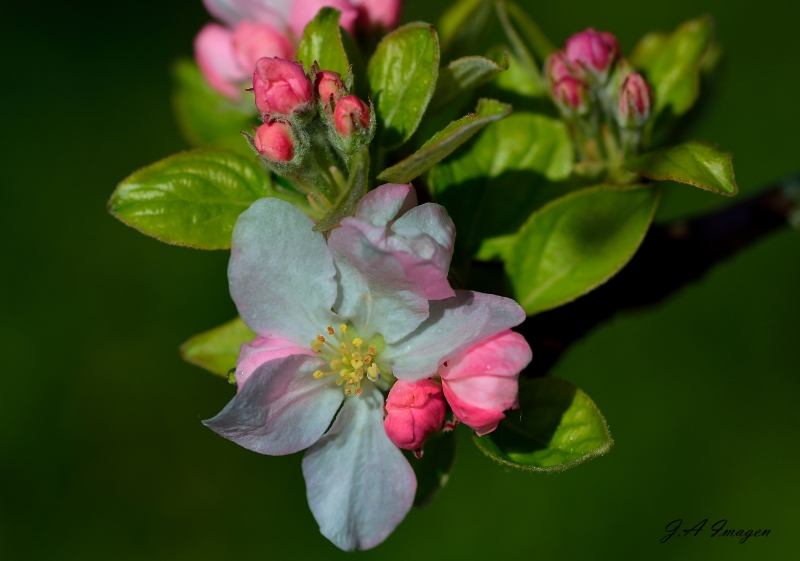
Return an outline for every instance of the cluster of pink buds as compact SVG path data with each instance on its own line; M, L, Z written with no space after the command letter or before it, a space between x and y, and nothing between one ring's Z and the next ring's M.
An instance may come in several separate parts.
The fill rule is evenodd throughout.
M576 124L576 142L584 147L581 151L584 156L593 159L597 156L598 139L603 127L618 128L624 151L636 150L640 139L638 133L652 117L653 93L643 75L634 72L628 62L621 55L619 45L615 35L590 28L570 37L566 42L565 48L550 55L545 64L544 74L552 97L561 112L567 120Z
M278 58L264 58L258 59L253 76L253 92L255 96L255 104L264 123L255 134L254 144L258 152L269 163L294 161L300 165L304 153L313 146L306 140L315 136L315 128L320 121L331 144L345 158L373 139L375 126L374 114L366 103L356 96L349 93L349 89L338 73L327 70L318 70L315 64L308 76L300 63ZM318 115L320 120L313 118Z

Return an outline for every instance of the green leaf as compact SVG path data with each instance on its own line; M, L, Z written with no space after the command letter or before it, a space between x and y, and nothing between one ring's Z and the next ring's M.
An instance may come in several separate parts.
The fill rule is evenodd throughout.
M713 39L713 22L709 15L683 23L668 39L658 35L646 36L646 42L638 47L634 54L634 64L646 71L649 82L653 88L655 104L653 115L657 115L669 105L675 115L681 115L690 109L696 100L699 93L700 76L699 75L701 62Z
M436 26L440 34L443 53L456 53L467 50L474 53L473 47L483 34L490 19L492 8L492 0L456 0L444 13Z
M539 69L539 65L526 42L522 39L517 31L516 27L509 16L509 9L512 4L503 0L496 0L495 4L497 15L507 39L524 72L533 80L538 84L543 84L541 73ZM544 89L542 85L539 89ZM517 8L520 13L522 11Z
M456 440L454 431L450 431L431 435L425 441L423 458L417 459L410 451L403 451L415 472L417 483L417 488L414 501L414 507L425 508L433 499L438 492L446 485L455 462Z
M489 82L499 74L507 70L509 65L507 57L503 57L500 63L482 56L470 56L454 60L440 70L436 91L431 102L431 108L434 109L442 106L461 95L479 87Z
M697 141L690 141L682 144L647 153L625 163L625 168L648 178L663 181L668 180L686 184L727 196L734 196L739 192L734 176L731 153L719 150L713 145Z
M643 70L648 70L664 49L666 43L671 35L664 32L657 31L653 31L642 37L635 47L628 59L631 64L638 69Z
M439 66L439 47L436 31L426 23L412 23L399 28L385 37L379 44L368 65L367 73L371 92L376 104L382 145L388 148L394 148L406 142L416 130L435 90Z
M487 126L467 149L460 151L458 155L434 166L430 171L429 182L434 200L447 208L457 227L457 258L462 260L472 256L486 239L516 233L532 212L546 202L567 192L567 188L563 182L570 174L573 161L572 141L563 121L536 114L519 112Z
M487 456L503 464L523 470L548 473L564 471L609 452L614 445L606 421L594 403L585 393L568 382L555 378L547 377L528 380L520 379L519 409L508 412L496 430L482 437L473 436L475 443Z
M544 96L546 92L543 88L543 84L541 80L537 80L531 77L521 65L519 61L513 54L505 52L505 49L499 48L494 48L490 53L489 57L497 61L500 54L507 62L508 69L504 72L500 73L495 79L494 86L502 90L527 97L534 98L539 98Z
M257 113L251 93L244 93L243 100L238 102L228 99L211 88L206 82L195 63L187 59L181 59L176 62L172 71L174 87L172 97L175 114L182 133L188 143L194 147L212 147L227 148L252 157L252 153L239 131L249 131L252 125L257 125Z
M448 156L461 145L490 123L502 119L511 113L512 107L494 100L482 99L478 101L476 112L453 122L425 143L421 149L401 162L385 170L377 178L392 183L408 183Z
M529 315L562 305L588 292L613 276L630 260L642 241L652 220L658 201L658 194L654 189L638 186L623 188L600 185L576 191L549 203L533 214L521 230L505 265L516 299Z
M350 173L344 189L335 201L331 210L312 229L317 232L326 232L337 226L341 220L348 216L354 215L359 201L363 198L367 191L368 185L370 159L367 147L362 147L354 156L350 166Z
M180 349L181 355L186 361L201 367L213 373L227 378L230 370L236 367L236 363L242 343L248 343L256 337L255 333L247 327L243 320L239 317L218 327L194 336L184 343Z
M203 249L228 249L231 245L231 233L238 216L256 200L273 195L270 177L254 160L228 151L215 149L200 149L174 155L134 173L120 183L109 201L109 210L114 216L143 233L168 243Z
M347 75L350 65L342 39L339 23L341 12L332 8L326 7L320 10L317 15L305 28L298 50L296 58L307 70L316 61L321 69L338 72L343 78Z

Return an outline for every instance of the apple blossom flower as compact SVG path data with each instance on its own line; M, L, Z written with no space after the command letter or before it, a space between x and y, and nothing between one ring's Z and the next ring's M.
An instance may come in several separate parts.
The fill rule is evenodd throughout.
M383 425L383 394L395 379L412 382L434 377L445 362L461 360L463 353L524 321L525 313L513 299L467 291L444 290L455 234L452 222L443 207L430 203L418 206L410 185L383 185L362 198L355 216L343 220L327 237L313 231L313 222L293 205L275 198L260 199L240 216L234 229L228 274L232 297L242 318L259 337L242 347L235 374L239 391L225 408L205 424L217 433L249 449L263 454L284 455L308 448L302 463L309 505L323 535L343 550L370 549L384 540L402 520L412 505L417 484L412 467L387 435Z

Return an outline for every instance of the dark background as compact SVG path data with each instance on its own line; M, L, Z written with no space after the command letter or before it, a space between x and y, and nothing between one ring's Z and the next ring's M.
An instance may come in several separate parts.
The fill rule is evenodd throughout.
M248 452L206 430L199 421L216 413L235 391L223 381L181 361L176 349L186 338L236 315L226 289L226 252L203 252L167 246L127 228L107 214L104 206L116 183L135 169L185 148L171 116L168 66L177 56L190 54L193 35L208 18L199 0L7 3L0 12L2 239L0 346L4 374L0 394L0 559L100 559L195 560L345 557L320 535L306 503L299 456L272 458ZM794 559L800 547L799 431L800 235L788 229L740 255L654 310L619 317L574 347L553 373L583 387L605 413L617 445L609 455L559 475L539 475L509 470L483 457L462 431L458 461L449 484L428 510L414 511L383 545L359 558L384 559L482 558L551 559ZM522 2L556 42L589 25L616 32L626 53L648 29L670 30L684 20L711 11L729 58L727 87L697 134L733 152L743 198L800 167L798 6L784 0L678 0L662 2L580 0L568 2ZM709 533L659 543L665 525L678 517L690 524L728 518L730 528L772 529L771 535L741 544ZM720 198L677 186L667 192L661 218L720 204ZM436 20L446 2L410 0L404 20Z

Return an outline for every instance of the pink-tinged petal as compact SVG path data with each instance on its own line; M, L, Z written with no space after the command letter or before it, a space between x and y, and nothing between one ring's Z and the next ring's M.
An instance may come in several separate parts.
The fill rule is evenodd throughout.
M359 10L359 25L368 28L381 28L385 30L391 30L397 27L400 17L402 9L402 0L350 0L353 5Z
M400 451L388 438L383 427L383 406L381 393L371 384L361 395L348 398L328 433L307 451L302 463L309 505L323 535L340 548L346 551L370 549L384 541L410 510L416 490L416 480L413 469Z
M292 2L288 0L202 0L209 13L229 26L233 27L243 20L262 23L269 23L280 28L285 28Z
M209 23L201 29L194 41L195 59L205 79L212 88L228 98L235 99L241 99L244 88L236 84L247 79L249 72L241 67L235 55L233 48L233 33L226 28L214 23Z
M302 347L293 342L286 339L258 337L251 342L242 344L238 358L235 373L238 388L241 389L254 370L266 362L291 355L314 354L308 345Z
M384 423L385 430L391 441L400 448L411 450L416 450L422 447L428 435L441 429L445 419L446 407L442 386L428 378L415 382L407 382L399 379L392 387L387 397L385 408L387 413Z
M239 65L249 73L253 71L258 60L263 57L278 57L282 59L293 59L295 54L295 48L286 36L273 26L267 23L254 24L248 21L242 21L235 29L233 35L233 48Z
M340 293L334 308L339 315L352 321L360 336L365 339L379 333L388 342L397 342L415 329L428 317L428 302L422 289L407 278L403 268L392 253L379 249L369 242L360 230L350 226L351 219L347 219L329 234L328 244L338 273Z
M253 88L256 106L262 114L276 113L282 115L289 115L297 111L303 111L310 108L313 98L313 86L306 76L302 64L284 59L264 57L258 60L253 75Z
M414 188L409 184L384 184L368 193L359 202L356 214L356 218L378 226L387 226L391 221L400 217L412 208L417 206L417 197Z
M324 364L319 358L302 355L293 355L284 358L274 359L263 364L252 373L236 395L217 416L202 423L218 434L250 450L266 455L281 455L290 454L306 448L318 441L328 427L343 399L343 391L330 379L315 379L312 373Z
M516 407L518 402L518 375L529 363L532 357L531 349L526 340L520 334L507 330L479 342L445 363L439 371L442 381L445 396L455 415L460 421L474 429L480 435L492 432L504 415L504 411Z
M519 324L525 319L525 312L515 301L503 297L469 291L457 290L454 298L430 302L430 316L415 331L398 343L389 345L381 354L380 360L389 365L397 378L412 381L434 376L444 362L454 358L480 341Z
M395 234L389 238L391 247L403 265L407 275L425 289L426 297L430 300L437 300L456 296L447 279L453 251L455 235L455 226L443 206L427 202L410 210L392 224L391 231Z
M262 337L287 339L301 346L310 346L311 341L328 326L340 323L340 319L330 311L336 299L338 290L334 277L336 273L331 255L323 235L312 231L314 224L303 212L287 202L272 198L265 198L257 201L239 217L233 231L231 256L228 269L230 291L240 315L247 325Z
M288 20L289 27L297 37L301 37L306 26L309 22L315 18L317 14L322 8L327 7L335 8L341 12L340 26L349 32L353 33L358 15L358 11L346 0L294 0L289 13Z

